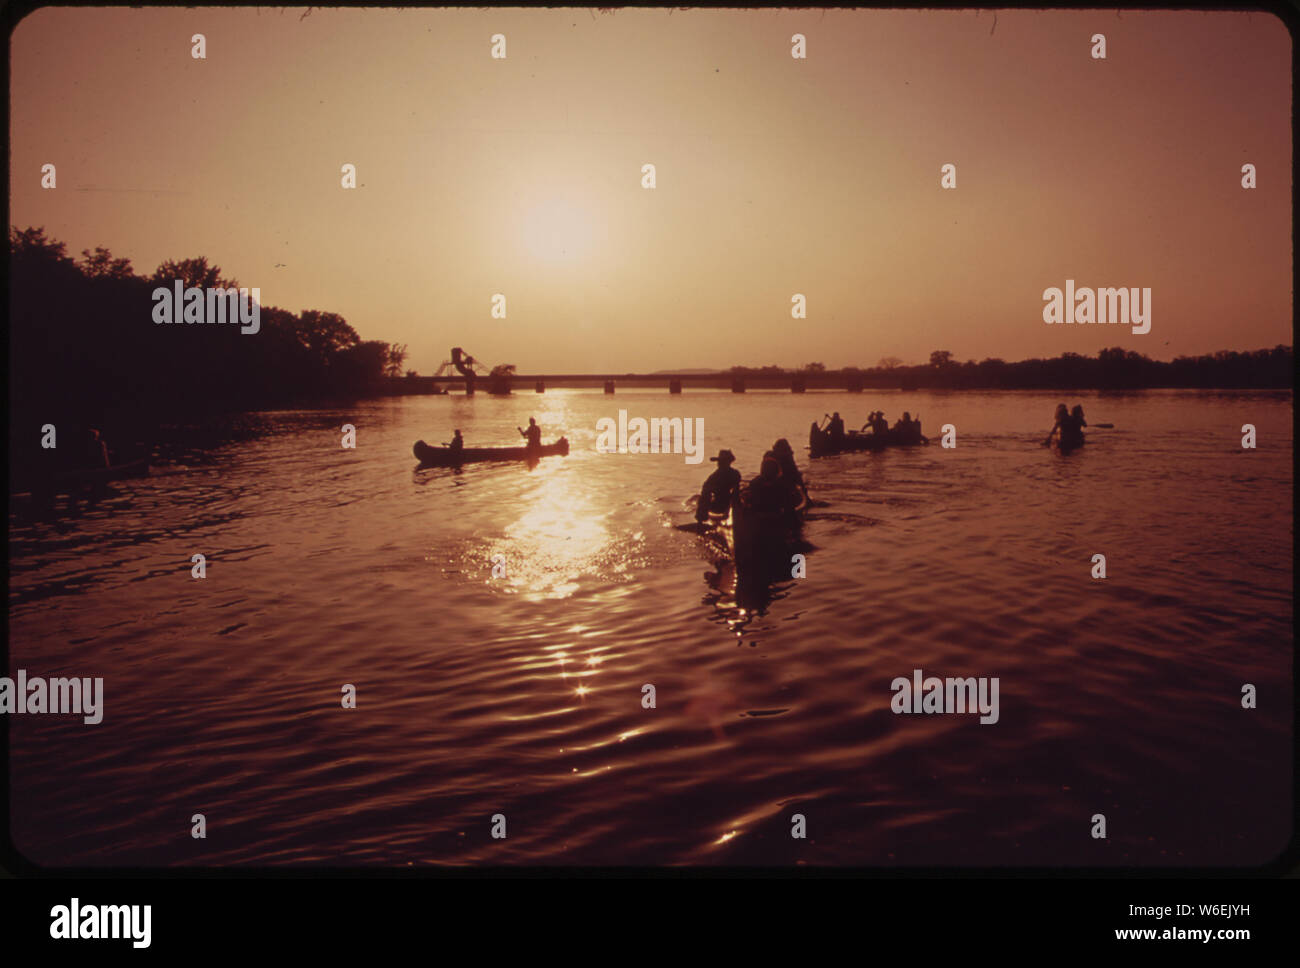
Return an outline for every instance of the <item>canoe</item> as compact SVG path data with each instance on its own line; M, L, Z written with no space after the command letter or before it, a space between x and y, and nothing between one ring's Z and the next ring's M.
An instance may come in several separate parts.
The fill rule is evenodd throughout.
M731 510L730 517L720 529L731 553L739 580L762 583L781 580L789 577L792 555L800 543L802 531L804 503L800 503L792 513L785 513L755 510L749 502L746 485L742 489Z
M566 456L569 452L569 443L565 437L561 437L555 443L542 445L535 449L524 447L494 448L465 448L456 453L451 448L430 446L421 440L414 444L413 451L422 468L433 467L458 466L465 463L492 461L532 460L547 456Z
M800 547L802 519L798 514L791 516L746 510L742 505L735 514L731 531L733 556L738 582L752 587L790 579L794 552Z
M1053 437L1050 443L1051 449L1055 452L1063 455L1071 453L1085 445L1087 439L1083 438L1071 441L1063 441L1059 435Z
M838 445L832 442L829 431L820 429L815 422L810 428L809 443L810 457L829 456L845 452L878 451L891 447L906 446L914 446L928 443L928 439L922 436L906 438L892 429L883 434L849 431Z

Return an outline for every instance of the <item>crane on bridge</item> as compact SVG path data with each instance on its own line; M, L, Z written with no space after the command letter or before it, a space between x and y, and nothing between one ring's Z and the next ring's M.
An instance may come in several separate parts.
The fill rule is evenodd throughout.
M435 374L436 377L442 377L453 369L464 376L467 396L474 394L476 381L481 378L489 379L488 392L495 395L507 395L511 393L511 377L515 371L515 364L501 364L490 368L482 361L476 359L459 347L453 347L451 351L451 359L443 362Z

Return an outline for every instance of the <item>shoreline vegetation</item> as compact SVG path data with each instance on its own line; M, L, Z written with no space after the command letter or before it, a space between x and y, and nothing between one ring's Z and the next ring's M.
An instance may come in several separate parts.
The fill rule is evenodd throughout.
M76 440L91 427L101 429L113 448L113 463L154 455L152 442L172 435L162 430L259 410L339 406L361 398L456 389L461 380L404 373L406 346L361 338L342 316L332 312L260 306L260 330L250 339L236 326L158 326L153 322L154 289L159 286L239 288L205 257L165 261L148 275L136 274L130 262L101 247L70 258L63 243L46 236L43 228L10 229L10 460L14 477L56 458L40 454L40 427L53 423L64 440ZM789 368L774 365L713 371L697 368L642 374L508 374L513 390L528 392L536 386L598 386L607 381L626 386L794 390L1000 390L1292 389L1295 363L1290 345L1245 352L1229 351L1162 362L1120 347L1103 349L1095 358L1069 352L1053 359L956 361L948 351L936 350L925 364L909 365L896 358L884 358L874 367L829 368L820 362Z
M374 394L386 377L401 373L406 346L362 339L340 314L315 310L293 313L275 306L259 306L260 330L250 337L231 325L156 325L153 293L156 287L240 288L204 257L165 261L148 275L136 274L128 258L116 258L103 246L70 258L63 242L47 237L43 229L10 227L9 370L11 493L32 476L76 468L83 463L80 445L91 427L102 431L114 464L158 456L158 448L188 450L184 442L202 439L204 425L226 423L249 411L342 404ZM49 451L40 446L45 424L57 428L57 446Z
M892 388L936 390L990 389L1004 390L1283 389L1294 388L1294 359L1292 346L1279 345L1272 348L1244 352L1224 350L1211 354L1160 361L1121 347L1106 348L1093 357L1071 352L1049 359L1036 358L1010 362L995 358L957 362L948 351L933 351L927 364L907 365L890 358L871 368L847 367L832 371L819 363L777 373L778 367L733 367L727 374L745 378L747 382L767 376L804 380L807 390L826 386L851 390L853 382L860 381L863 388Z

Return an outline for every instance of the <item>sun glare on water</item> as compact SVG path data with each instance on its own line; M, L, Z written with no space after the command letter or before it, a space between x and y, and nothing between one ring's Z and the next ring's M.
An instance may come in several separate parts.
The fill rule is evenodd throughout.
M506 556L520 565L511 575L526 595L537 598L566 598L577 590L577 578L591 569L593 560L598 559L613 540L591 503L591 497L567 478L557 475L547 481L530 509L505 530L510 549Z

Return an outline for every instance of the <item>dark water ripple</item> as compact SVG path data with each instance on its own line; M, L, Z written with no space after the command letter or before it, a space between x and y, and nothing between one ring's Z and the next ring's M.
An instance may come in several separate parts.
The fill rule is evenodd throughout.
M106 716L96 727L64 715L11 717L14 838L29 858L44 864L854 864L1247 864L1273 857L1290 835L1293 485L1290 395L1165 393L1083 396L1090 420L1116 423L1064 459L1037 446L1057 399L1028 394L787 395L551 392L541 397L412 399L369 403L347 412L266 414L177 474L130 483L102 508L49 527L10 516L10 674L104 676ZM806 579L781 582L761 608L736 598L734 572L717 545L671 527L691 517L686 500L710 468L675 455L596 455L594 421L618 414L705 417L707 452L730 446L747 475L776 435L801 445L813 412L838 408L850 418L882 404L890 416L920 411L933 438L942 422L958 426L958 445L804 461L813 492L830 505L809 515ZM512 441L529 415L574 444L567 459L414 473L410 444L461 427L472 442ZM1000 677L1000 718L893 715L889 683L919 667L928 675ZM1241 423L1259 427L1260 450L1239 450ZM339 448L341 424L358 426L358 450ZM1087 836L1096 812L1108 816L1108 839ZM1107 555L1107 581L1088 577L1095 553ZM191 814L206 814L208 838L190 838ZM1245 682L1259 688L1259 708L1240 708ZM339 708L343 684L356 685L358 709ZM208 557L208 578L190 578L192 554ZM792 814L807 817L808 839L790 838ZM495 813L507 816L508 838L489 835ZM644 685L656 687L656 708L642 708Z

